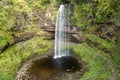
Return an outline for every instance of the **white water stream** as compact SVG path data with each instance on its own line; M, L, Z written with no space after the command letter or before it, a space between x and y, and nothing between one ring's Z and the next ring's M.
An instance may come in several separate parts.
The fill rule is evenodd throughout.
M58 11L56 23L55 36L55 41L54 54L54 58L59 58L65 56L69 56L70 54L68 47L69 47L69 35L68 34L70 33L68 33L70 29L71 23L71 16L70 5L68 4L62 5L64 4L60 5L60 7Z

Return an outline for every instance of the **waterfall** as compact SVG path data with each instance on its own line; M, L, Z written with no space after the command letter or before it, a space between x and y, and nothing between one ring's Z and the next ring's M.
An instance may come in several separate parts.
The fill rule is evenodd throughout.
M64 4L60 5L60 7L58 11L56 23L55 35L55 39L54 54L54 58L59 58L65 56L70 56L70 53L68 48L69 46L69 35L68 35L70 30L71 22L71 13L72 15L71 8L71 4L65 4L63 5Z

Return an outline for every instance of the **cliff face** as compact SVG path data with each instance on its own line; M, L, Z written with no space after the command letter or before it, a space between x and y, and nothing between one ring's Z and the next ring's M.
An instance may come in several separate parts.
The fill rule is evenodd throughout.
M7 47L11 45L14 45L15 43L23 41L28 39L32 37L31 36L29 33L33 33L31 34L35 36L35 34L40 35L38 34L43 35L45 34L44 31L42 31L42 28L47 27L55 27L55 18L56 12L55 14L56 9L55 6L45 5L40 5L43 4L38 1L32 1L32 4L29 3L29 2L22 0L18 0L20 1L0 1L1 6L0 7L1 12L0 27L1 25L0 30L0 43L1 41L0 48L0 52L3 52L6 48ZM44 33L40 33L41 31ZM25 37L27 38L24 38Z

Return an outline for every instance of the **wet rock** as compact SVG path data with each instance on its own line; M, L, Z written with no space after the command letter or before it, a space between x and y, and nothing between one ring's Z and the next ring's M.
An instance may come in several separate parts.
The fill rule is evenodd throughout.
M86 37L83 35L81 30L77 27L71 27L70 30L66 31L66 33L68 33L70 37L69 36L71 42L72 41L77 43L81 43L85 41L86 41ZM43 27L42 29L47 32L46 37L47 35L46 39L49 40L47 39L51 40L50 39L52 40L56 38L54 38L55 36L55 27Z
M70 40L74 42L79 43L85 42L87 38L82 34L78 34L80 33L76 34L71 34L70 36Z

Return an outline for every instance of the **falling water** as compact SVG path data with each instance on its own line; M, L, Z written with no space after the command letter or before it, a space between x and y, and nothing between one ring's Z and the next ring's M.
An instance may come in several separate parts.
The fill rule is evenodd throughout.
M67 4L63 5L64 4L60 5L60 9L59 7L56 23L55 36L55 45L54 58L59 58L65 56L70 56L70 53L68 48L69 46L69 37L68 39L69 35L67 34L69 34L71 23L71 13L72 15L71 8L71 4Z

